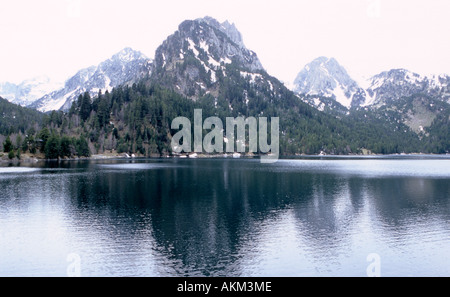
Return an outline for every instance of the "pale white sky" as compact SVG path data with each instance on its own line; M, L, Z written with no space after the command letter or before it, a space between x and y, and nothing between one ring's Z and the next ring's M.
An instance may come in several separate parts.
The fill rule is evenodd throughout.
M286 82L291 82L303 67L318 56L334 57L354 76L369 76L394 68L404 68L423 74L450 73L450 17L450 1L446 0L280 0L196 0L192 1L180 0L149 1L139 0L16 0L1 2L0 7L0 81L18 82L31 77L44 74L54 79L65 80L78 70L98 63L109 58L124 47L131 47L153 58L155 50L178 26L183 20L211 16L221 22L228 20L235 23L239 31L243 34L244 42L248 48L256 52L268 73Z

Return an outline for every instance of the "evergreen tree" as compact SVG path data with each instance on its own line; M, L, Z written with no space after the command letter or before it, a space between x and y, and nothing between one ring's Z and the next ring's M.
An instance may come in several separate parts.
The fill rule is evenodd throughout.
M59 136L53 133L49 138L46 143L45 148L45 157L48 159L57 159L60 155L60 145L61 145Z
M76 143L76 148L78 156L83 157L88 157L90 156L90 152L87 140L82 136L80 136Z
M68 136L64 136L61 138L60 149L60 156L63 157L71 157L72 155L72 141Z
M12 149L10 152L9 150L8 157L8 158L12 160L15 156L14 152Z
M103 98L99 100L98 107L97 116L99 127L103 128L104 127L109 123L110 117L110 112L107 100L104 98Z
M17 134L16 141L15 149L20 149L22 144L22 138L20 134L18 136Z
M89 118L92 108L91 98L89 94L89 92L85 92L81 99L80 110L80 116L83 121L85 121Z
M13 145L11 141L9 136L8 136L3 144L4 152L7 153L11 152L13 148Z
M40 147L40 151L43 152L45 151L45 147L48 140L50 136L50 132L47 127L45 127L39 132L38 137L38 138L41 144Z

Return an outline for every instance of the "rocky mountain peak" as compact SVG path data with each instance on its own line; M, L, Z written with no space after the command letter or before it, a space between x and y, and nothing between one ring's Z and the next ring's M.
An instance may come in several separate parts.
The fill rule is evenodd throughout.
M164 54L166 59L173 54L179 58L181 50L185 53L187 51L191 51L198 59L207 59L206 62L211 58L220 64L220 59L226 62L236 59L238 63L252 70L263 70L263 67L255 53L245 48L241 34L236 28L234 24L231 24L227 21L221 24L216 20L210 17L206 17L200 19L183 21L179 26L178 31L169 37L157 51L155 61L157 65L164 64L164 59L158 60ZM176 54L170 51L177 50ZM207 55L199 55L204 52Z
M357 83L352 79L344 68L334 58L320 57L307 64L299 73L294 82L294 92L302 94L334 97L333 98L342 105L348 108L361 104L365 99L365 93L363 89L359 87Z
M126 47L116 54L112 56L111 60L115 61L128 62L140 59L148 59L145 55L138 51L131 49L133 48L127 47Z
M245 47L242 40L242 36L235 26L227 21L222 24L210 17L184 21L179 26L177 31L166 39L156 51L154 64L155 76L160 81L170 81L170 86L180 93L192 98L198 97L199 93L214 90L219 76L226 76L226 68L233 63L238 67L249 72L264 71L263 67L256 54Z

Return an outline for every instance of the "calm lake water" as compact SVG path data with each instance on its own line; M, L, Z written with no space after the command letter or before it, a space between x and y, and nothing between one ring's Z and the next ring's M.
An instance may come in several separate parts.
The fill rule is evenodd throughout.
M0 276L67 276L73 273L83 276L367 276L368 270L377 271L382 276L450 276L450 157L421 157L327 158L308 158L292 160L281 160L274 164L261 164L258 159L179 159L72 161L0 168Z

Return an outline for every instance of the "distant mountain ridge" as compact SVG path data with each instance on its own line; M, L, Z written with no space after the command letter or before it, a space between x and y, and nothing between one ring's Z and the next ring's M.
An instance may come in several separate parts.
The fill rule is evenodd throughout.
M339 116L347 116L358 110L365 110L371 114L365 114L364 120L368 117L374 117L390 123L392 129L399 129L400 124L404 125L421 137L429 136L431 131L439 131L439 135L445 134L449 119L450 105L450 76L444 75L423 76L405 69L394 69L382 72L368 79L365 83L366 90L359 86L347 73L344 68L333 58L320 57L307 65L300 72L295 80L293 89L300 99L319 110Z
M92 66L79 71L65 82L64 87L47 94L28 106L43 112L62 109L68 111L73 101L77 99L79 95L87 91L92 97L98 94L99 90L106 91L125 83L132 83L150 74L152 61L141 53L130 48L126 48L96 66Z
M0 95L11 102L22 106L26 106L34 102L53 90L61 88L63 84L56 82L52 81L49 77L45 76L38 76L30 79L25 80L18 84L7 82L0 83Z
M217 96L219 86L217 82L233 64L240 66L241 75L250 78L251 83L257 82L265 70L255 53L246 48L241 34L233 23L226 21L221 23L210 16L193 20L186 20L180 24L177 31L166 39L156 50L154 61L141 53L130 48L126 48L98 65L80 70L63 84L54 83L44 76L25 81L17 85L8 82L0 83L0 95L11 102L43 111L60 110L68 110L75 99L87 90L93 98L100 90L106 91L123 84L131 84L148 75L163 85L173 88L179 93L191 98L198 98L200 94L210 93ZM296 94L301 95L302 100L322 111L327 108L348 110L352 108L373 107L380 107L400 98L420 93L450 103L450 75L423 76L404 69L394 69L382 72L368 79L362 87L334 58L319 57L308 64L298 73L291 88ZM274 88L270 84L266 82L269 88Z
M382 72L368 79L365 84L369 87L365 89L349 76L344 67L339 64L334 58L319 57L304 67L299 73L294 81L293 87L293 91L298 94L322 96L331 98L346 108L371 106L378 107L388 104L403 97L411 96L419 93L437 98L444 102L450 103L450 76L446 75L432 76L427 77L404 69L394 69ZM309 100L308 103L318 108L323 108L324 101L316 98L315 100Z
M450 76L446 75L434 75L429 77L420 75L405 69L391 69L393 70L383 72L372 77L369 81L369 87L367 90L368 97L365 105L381 105L388 104L390 101L420 93L438 98L444 102L450 103Z

